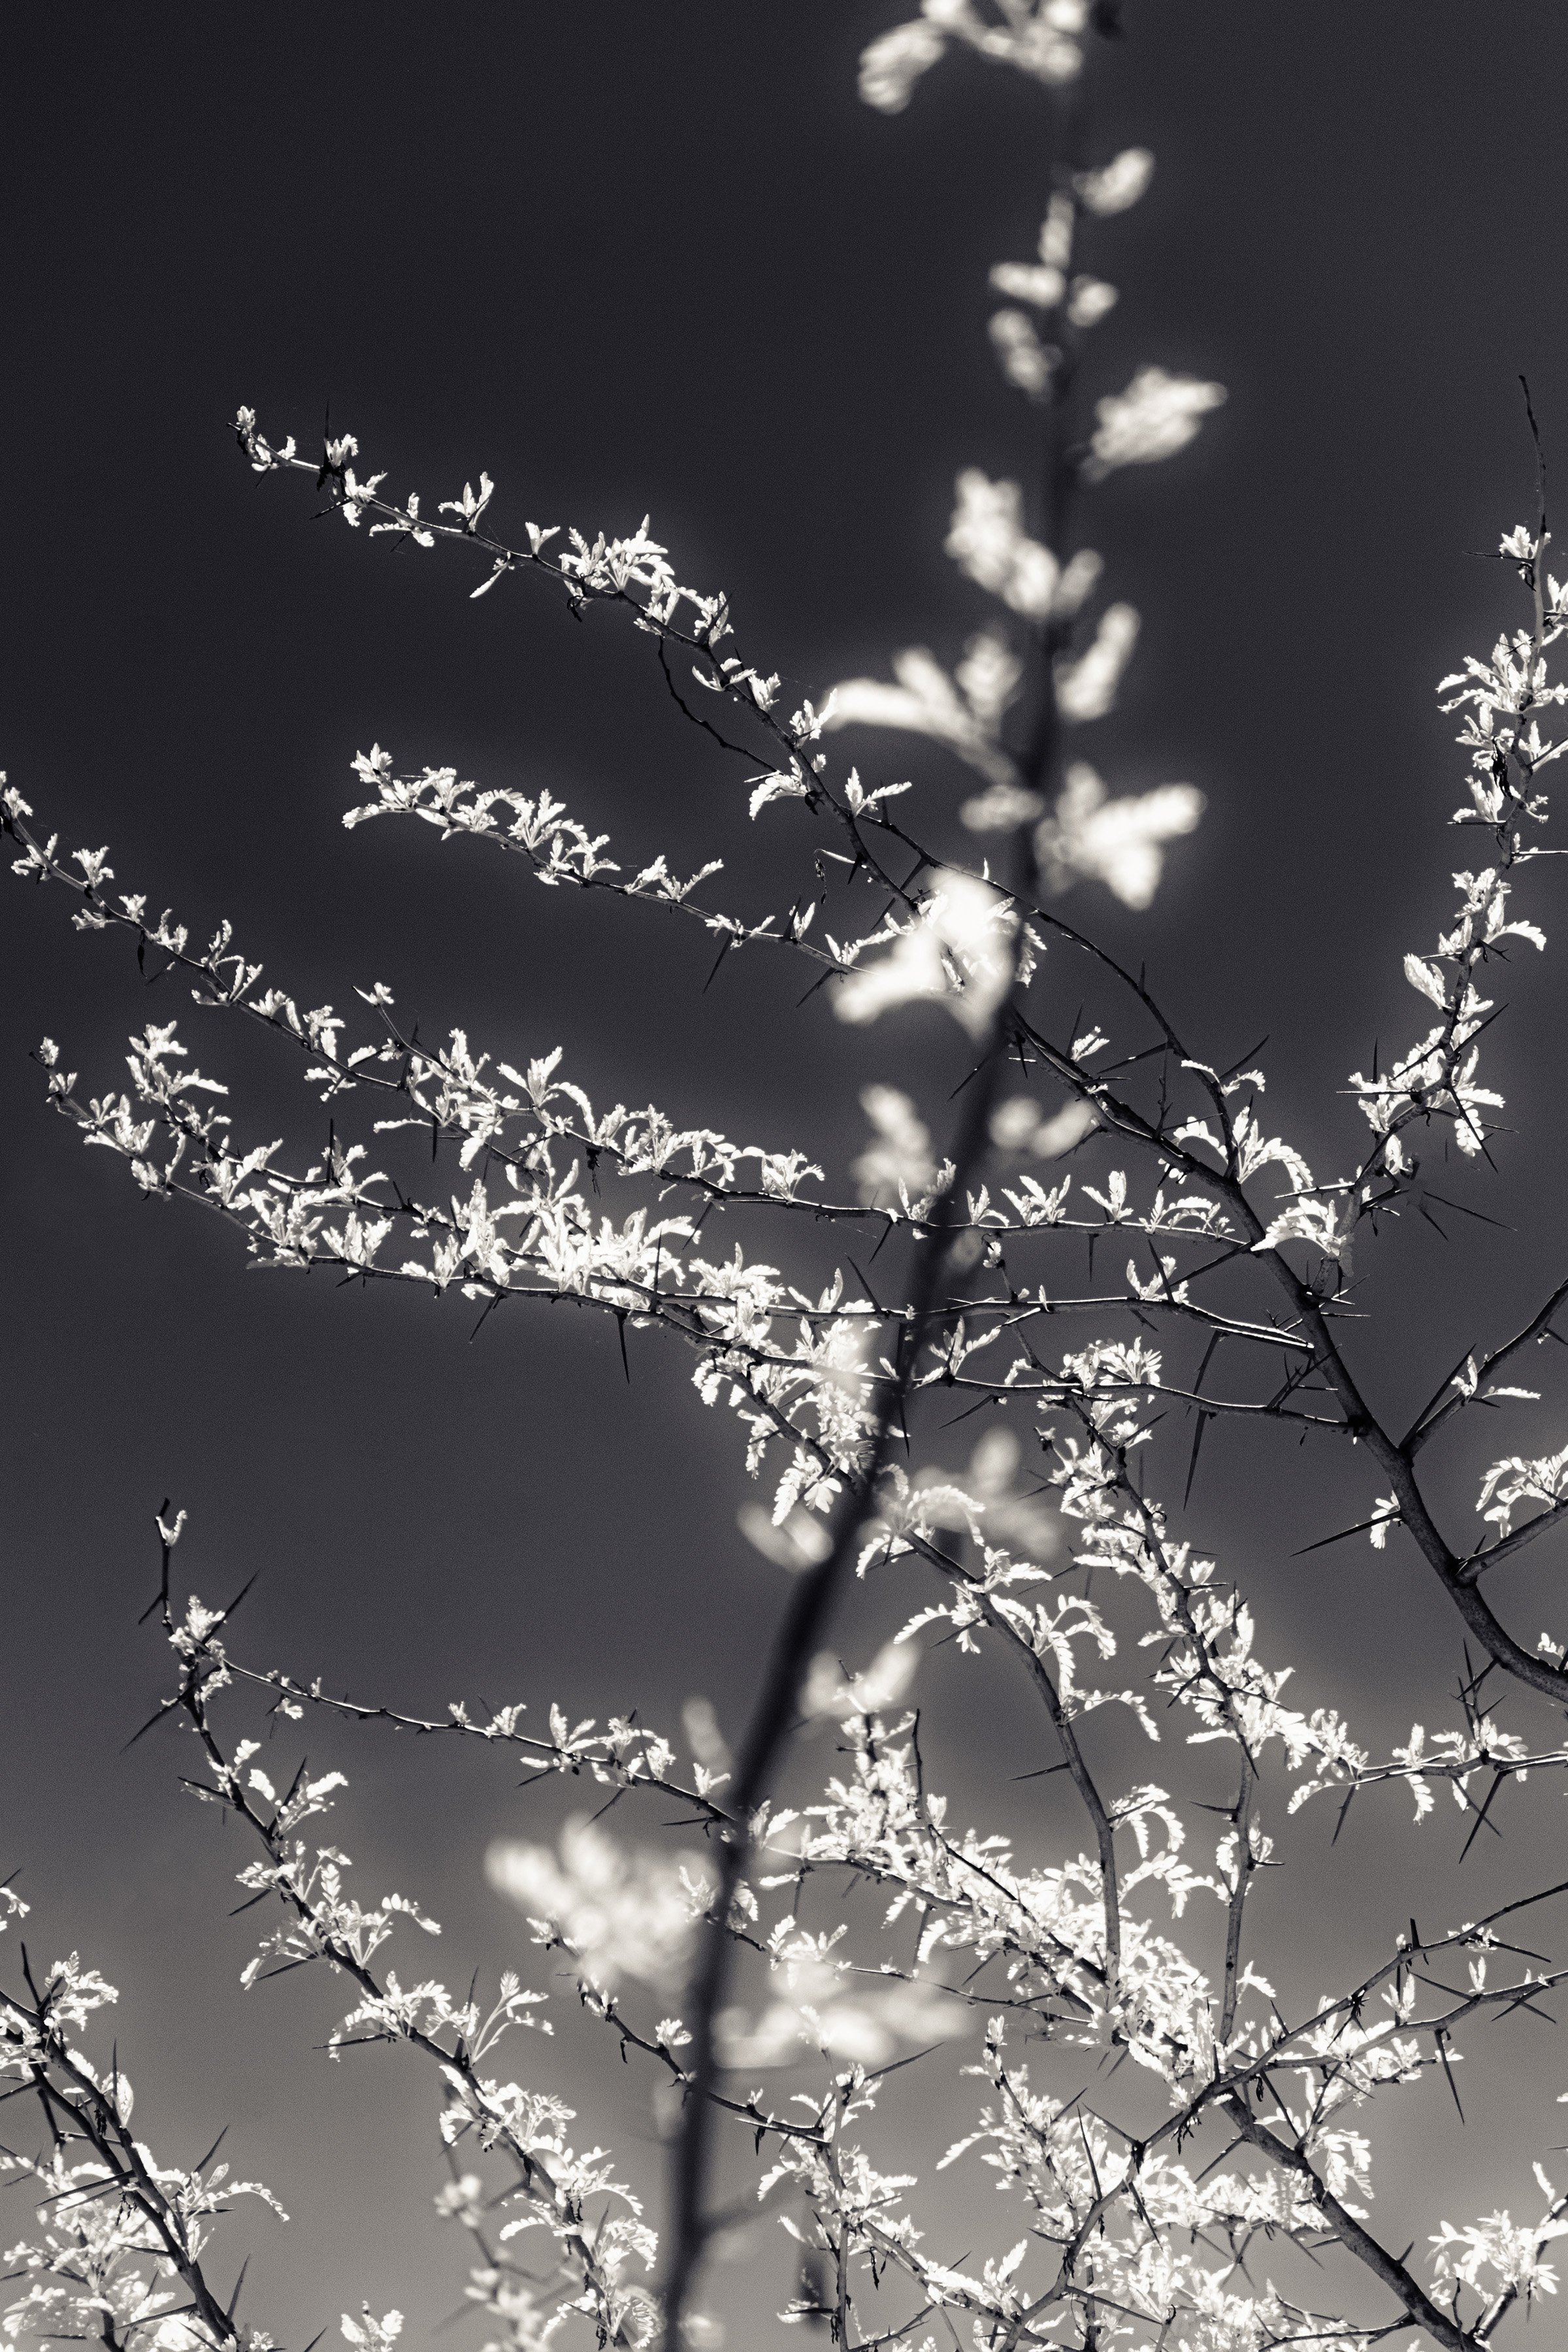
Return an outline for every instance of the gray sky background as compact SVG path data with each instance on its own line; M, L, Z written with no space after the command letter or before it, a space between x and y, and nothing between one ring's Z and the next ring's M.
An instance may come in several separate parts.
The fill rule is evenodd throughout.
M224 428L241 400L310 446L326 408L428 504L490 473L499 515L617 530L649 510L683 577L730 590L749 656L815 692L896 648L953 656L983 604L943 560L952 476L977 463L995 476L1022 464L1022 414L995 377L984 335L986 266L1030 251L1043 206L1045 110L1033 92L960 58L891 122L854 94L858 48L900 11L836 1L16 7L1 37L12 362L3 383L5 764L49 831L110 844L121 886L170 904L194 930L226 916L302 1003L385 978L431 1028L462 1024L511 1060L560 1045L595 1098L804 1144L840 1178L863 1139L859 1087L889 1076L936 1104L954 1058L919 1015L851 1036L798 990L738 961L705 996L706 948L416 827L343 834L351 758L376 738L405 764L455 762L465 775L549 784L630 851L724 856L733 896L765 905L788 837L737 820L737 792L667 701L640 640L577 627L523 583L472 604L461 565L311 522L309 486L255 481ZM731 1724L777 1585L735 1535L734 1433L702 1412L675 1353L635 1338L628 1388L611 1327L566 1313L496 1318L470 1346L473 1310L253 1276L231 1236L142 1201L108 1155L84 1152L43 1109L28 1048L47 1031L97 1091L115 1084L127 1032L178 1008L142 989L122 946L7 882L1 921L0 1129L7 1307L0 1873L20 1864L36 1942L81 1948L123 1990L121 2048L150 2128L188 2155L232 2121L235 2155L298 2215L287 2238L232 2224L235 2257L256 2244L253 2315L297 2345L363 2295L425 2328L457 2302L461 2249L437 2242L432 2096L412 2065L382 2053L331 2073L313 2048L336 2011L301 1979L240 2000L252 1921L227 1925L235 1842L176 1794L174 1748L119 1749L161 1688L162 1658L133 1622L156 1578L151 1510L166 1493L192 1513L180 1566L206 1599L261 1574L237 1650L438 1713L450 1697L669 1717L706 1691ZM1206 819L1146 918L1085 890L1073 904L1140 957L1220 1066L1268 1034L1271 1104L1315 1162L1338 1163L1360 1127L1337 1090L1375 1038L1404 1040L1420 1017L1398 973L1446 914L1461 763L1430 688L1513 620L1505 575L1479 556L1530 509L1532 472L1517 381L1530 375L1550 452L1568 452L1568 22L1547 0L1128 1L1128 39L1093 68L1103 150L1157 151L1151 196L1105 235L1106 271L1123 288L1095 366L1108 390L1146 361L1219 379L1227 405L1185 457L1109 485L1087 530L1145 620L1121 713L1085 749L1122 791L1185 777ZM1441 1598L1392 1551L1289 1560L1309 1538L1363 1515L1365 1481L1268 1446L1206 1443L1194 1530L1244 1544L1269 1646L1385 1738L1452 1683L1458 1642ZM1380 1395L1417 1402L1469 1339L1493 1337L1558 1274L1567 1104L1556 943L1495 1038L1494 1066L1522 1133L1466 1196L1514 1231L1397 1236L1367 1284L1390 1331L1367 1342ZM368 1890L416 1890L446 1922L453 1980L515 1957L522 1923L483 1888L490 1836L543 1832L576 1791L528 1798L494 1760L315 1741L355 1783L337 1829ZM1318 1815L1300 1871L1268 1892L1303 1967L1329 1967L1348 1899L1373 1944L1421 1899L1404 1806L1361 1821L1330 1873ZM1533 2192L1498 2136L1568 2075L1521 2042L1461 2141L1437 2092L1400 2126L1466 2215ZM944 1774L978 1805L1000 1775L1029 1769L1032 1722L949 1658L925 1696ZM574 2030L537 2066L584 2108L584 2138L647 2132L613 2054ZM309 1098L247 1042L187 1020L204 1065L253 1086L257 1132ZM963 782L910 745L860 739L879 773ZM1516 1621L1531 1640L1552 1600L1546 1559L1519 1580ZM1049 1837L1041 1801L1013 1789L1001 1815L1022 1837ZM1553 1789L1516 1817L1554 1862ZM1553 1411L1509 1432L1527 1451L1558 1444ZM1519 1853L1471 1859L1478 1900ZM1539 868L1538 913L1550 933L1561 891Z

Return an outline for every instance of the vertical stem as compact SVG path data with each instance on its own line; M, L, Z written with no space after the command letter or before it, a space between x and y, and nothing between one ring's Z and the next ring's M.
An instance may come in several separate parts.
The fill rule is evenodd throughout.
M1069 1777L1093 1827L1100 1872L1104 1916L1106 1996L1108 2004L1116 2000L1120 1973L1121 1934L1118 1870L1114 1853L1114 1827L1085 1760L1070 1719L1048 1673L1037 1653L1020 1641L1029 1670L1053 1722ZM1005 1621L992 1615L991 1622L1010 1633Z
M730 1911L752 1847L752 1823L790 1738L805 1675L856 1554L865 1513L891 1455L929 1323L945 1312L946 1276L963 1273L954 1263L954 1225L963 1214L964 1197L988 1150L990 1124L1010 1028L1015 983L989 1025L979 1066L965 1089L951 1181L930 1219L900 1338L896 1378L886 1390L866 1465L847 1479L835 1515L832 1548L823 1560L797 1580L773 1643L740 1755L732 1798L735 1822L721 1848L720 1884L709 1916L689 2004L691 2043L686 2110L674 2157L673 2243L665 2290L665 2347L674 2352L708 2236L704 2208L711 2147L711 2094L718 2073L714 2024L730 1979Z
M1021 921L1005 948L1010 965L1008 988L987 1026L976 1067L963 1091L958 1130L951 1150L953 1174L930 1217L897 1352L895 1381L888 1386L865 1465L844 1484L826 1558L798 1580L773 1643L742 1747L733 1790L735 1824L721 1846L718 1889L709 1916L688 2005L691 2039L684 2118L673 2157L671 2247L664 2291L664 2352L677 2352L708 2236L705 2205L711 2160L712 2093L719 2072L714 2030L731 1975L731 1907L752 1849L752 1820L766 1795L791 1734L805 1675L850 1568L866 1509L891 1457L929 1323L952 1312L951 1292L965 1276L953 1231L990 1147L990 1124L1018 1007ZM1034 714L1016 762L1021 781L1035 792L1049 784L1060 759L1060 731L1053 665L1067 634L1063 620L1048 614L1032 640L1037 671ZM1040 508L1047 539L1059 546L1076 479L1067 426L1075 371L1068 346L1052 380L1046 407L1040 467ZM1008 887L1027 898L1037 894L1040 880L1032 823L1016 826L1007 843ZM1106 1875L1108 1946L1115 1916L1113 1861L1101 1843L1101 1863Z
M1221 2020L1218 2038L1222 2044L1229 2042L1233 2029L1238 1996L1238 1972L1245 1906L1255 1865L1251 1850L1251 1828L1258 1778L1252 1759L1243 1747L1240 1786L1233 1816L1237 1842L1235 1885L1227 1909Z

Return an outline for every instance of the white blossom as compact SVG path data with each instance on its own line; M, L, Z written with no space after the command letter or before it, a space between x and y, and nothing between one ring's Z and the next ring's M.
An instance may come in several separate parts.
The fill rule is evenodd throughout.
M1005 903L985 885L960 875L943 875L917 919L900 931L889 953L849 974L838 990L834 1007L839 1020L861 1025L899 1005L924 999L940 1000L973 1037L983 1035L1011 982L1011 961L1007 947L1008 917Z
M1153 365L1139 371L1122 394L1106 396L1096 403L1096 425L1084 468L1085 479L1097 482L1121 467L1157 462L1177 453L1194 438L1204 416L1224 404L1226 394L1223 385L1170 373Z
M1148 149L1135 146L1121 151L1108 163L1096 170L1078 174L1074 184L1079 201L1094 215L1105 218L1130 208L1145 194L1153 175L1154 157Z
M1037 853L1052 888L1062 891L1079 878L1102 880L1123 903L1138 908L1151 904L1163 872L1164 844L1194 830L1203 812L1204 796L1189 784L1170 784L1142 795L1111 799L1102 781L1088 763L1075 761L1068 770L1065 786L1051 814L1037 829Z
M691 1944L693 1921L691 1886L702 1869L694 1856L679 1858L650 1852L628 1853L590 1821L576 1817L562 1831L559 1851L517 1840L496 1841L486 1853L485 1868L489 1884L529 1916L538 1933L561 1938L592 1983L607 1992L626 1979L668 1992L679 1990Z

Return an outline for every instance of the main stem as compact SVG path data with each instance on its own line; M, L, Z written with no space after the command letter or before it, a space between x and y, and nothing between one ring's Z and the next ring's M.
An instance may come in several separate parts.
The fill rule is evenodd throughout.
M897 1350L895 1381L887 1385L867 1459L846 1483L835 1516L832 1547L823 1560L798 1580L773 1642L761 1687L742 1744L732 1791L733 1823L721 1844L720 1883L709 1915L687 2008L691 2043L684 2116L673 2159L671 2248L663 2296L664 2352L679 2352L687 2312L704 2255L717 2074L716 2021L723 2004L731 1966L731 1909L752 1849L752 1819L767 1795L797 1718L804 1681L853 1562L866 1515L903 1432L904 1412L930 1323L948 1312L968 1270L955 1255L967 1193L978 1178L990 1147L991 1123L1018 1007L1022 917L1007 945L1010 982L985 1031L977 1065L966 1085L951 1154L953 1173L927 1222ZM1075 373L1069 338L1046 403L1039 469L1041 519L1047 544L1059 549L1077 473L1069 459L1069 404ZM1063 641L1063 626L1053 615L1043 620L1034 638L1035 698L1026 740L1015 758L1020 780L1035 792L1048 784L1059 763L1061 729L1054 685L1054 661ZM1007 838L1007 887L1026 904L1037 897L1042 884L1030 822L1025 821ZM1069 167L1057 176L1070 190Z

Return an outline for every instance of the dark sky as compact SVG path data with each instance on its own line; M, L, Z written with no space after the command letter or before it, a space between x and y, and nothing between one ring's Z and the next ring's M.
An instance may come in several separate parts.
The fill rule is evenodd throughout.
M500 518L626 530L647 510L685 579L731 591L749 652L808 692L921 642L951 659L983 608L940 553L955 469L1018 467L1022 421L985 349L986 266L1032 248L1047 161L1037 94L961 58L888 121L856 102L858 50L900 13L879 0L622 0L132 10L14 6L0 38L6 186L5 764L49 831L112 848L119 878L200 928L226 914L273 979L312 1003L383 977L437 1029L457 1023L510 1059L562 1044L587 1088L846 1164L861 1142L858 1087L920 1074L930 1029L849 1035L777 972L736 965L703 997L708 955L628 910L536 890L510 863L392 825L345 835L351 757L373 740L495 783L548 782L639 856L726 856L732 898L763 906L788 835L737 825L734 787L670 709L640 640L566 617L524 582L470 604L463 565L315 523L308 484L255 481L224 430L238 402L309 444L325 413L427 504L489 469ZM214 1600L258 1568L248 1653L436 1712L461 1691L664 1716L702 1689L731 1717L774 1591L737 1538L734 1433L700 1412L678 1356L645 1339L625 1384L612 1331L581 1317L500 1318L470 1347L471 1309L247 1273L232 1235L136 1198L122 1171L46 1118L28 1049L47 1030L96 1091L115 1084L127 1031L179 1008L142 992L123 945L71 934L60 898L5 885L0 1047L7 1276L0 1871L23 1864L40 1946L88 1953L125 1987L121 2051L174 2140L235 2121L242 2156L302 2217L260 2266L258 2314L296 2342L363 2294L426 2325L455 2301L458 2263L407 2231L432 2183L427 2086L389 2057L321 2081L322 1994L237 1995L248 1928L222 1923L236 1853L175 1796L171 1748L117 1752L159 1688L157 1644L132 1629L155 1572L149 1512L168 1493L194 1515L182 1568ZM1120 713L1090 751L1118 790L1190 778L1210 806L1147 918L1084 890L1074 906L1142 956L1216 1064L1266 1034L1285 1129L1328 1162L1353 1148L1343 1075L1414 1020L1397 964L1443 918L1459 764L1430 687L1512 615L1485 550L1528 509L1532 475L1516 377L1530 375L1549 451L1568 450L1568 180L1560 163L1568 22L1550 0L1325 0L1314 7L1128 0L1126 43L1094 61L1100 142L1156 150L1154 193L1106 237L1123 299L1096 346L1106 390L1147 360L1226 383L1230 403L1183 458L1109 485L1089 530L1145 628ZM1401 1238L1378 1265L1395 1334L1372 1360L1394 1395L1559 1271L1564 995L1548 958L1494 1060L1529 1141L1502 1150L1508 1239ZM523 1820L508 1777L362 1743L332 1749L360 1791L341 1829L366 1879L413 1885L449 1923L453 1977L519 1942L478 1872L485 1840ZM1442 1679L1458 1657L1440 1601L1398 1566L1285 1571L1286 1520L1330 1524L1310 1476L1215 1449L1210 1541L1265 1487L1259 1560L1270 1631L1312 1671L1328 1596L1368 1611L1355 1702L1407 1725L1405 1668ZM233 1038L196 1029L205 1065L256 1075L262 1123L300 1094ZM544 2076L598 2095L601 2060L557 2049ZM950 1732L952 1769L982 1783L991 1748Z

